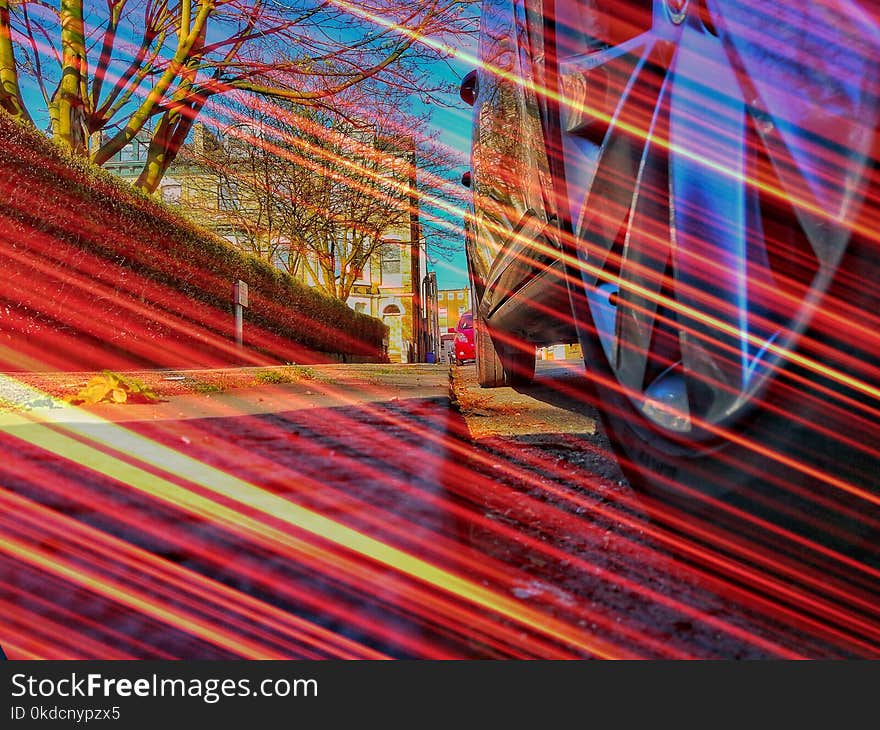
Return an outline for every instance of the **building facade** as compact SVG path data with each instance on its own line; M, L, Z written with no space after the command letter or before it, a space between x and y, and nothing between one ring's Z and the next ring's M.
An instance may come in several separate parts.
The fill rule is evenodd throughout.
M241 137L213 134L202 124L195 124L191 138L181 150L155 194L165 202L176 207L196 224L218 234L240 249L267 261L310 286L315 286L314 273L318 267L306 265L302 253L293 254L283 224L271 217L271 177L262 189L255 189L230 174L230 166L212 163L217 151L225 150L227 160L236 158L228 154L235 144L241 144ZM346 302L354 310L380 319L389 327L388 356L391 362L425 361L431 347L423 291L427 263L425 247L420 229L414 167L408 190L400 196L409 213L398 216L396 223L383 233L380 243L357 274ZM134 183L140 173L147 156L148 138L142 137L134 140L104 166L109 171ZM388 153L389 167L401 161L400 147Z
M423 331L424 307L420 297L414 295L413 280L422 281L426 260L423 244L414 246L407 230L399 229L387 232L377 255L372 256L353 286L347 303L352 309L380 319L389 327L388 354L390 362L410 362L424 360L424 347L419 345L418 339Z
M471 310L470 288L460 289L441 289L437 291L438 307L438 316L440 331L445 332L456 326L461 315Z

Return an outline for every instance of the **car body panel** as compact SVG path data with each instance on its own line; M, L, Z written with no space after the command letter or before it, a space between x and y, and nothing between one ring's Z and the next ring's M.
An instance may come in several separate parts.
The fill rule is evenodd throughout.
M475 340L473 324L473 316L471 312L465 312L459 319L455 329L454 346L454 355L456 362L460 363L475 360Z
M505 330L528 338L538 345L577 341L568 306L559 247L547 224L554 217L549 164L543 143L544 131L533 58L540 55L540 49L532 49L523 25L524 13L540 11L541 3L531 3L529 8L507 0L486 0L481 18L480 54L484 61L478 72L474 102L474 124L471 185L476 204L466 224L466 247L469 273L479 313L491 330ZM534 293L538 280L555 291L551 297L559 321L548 327L541 324L547 316L536 316L537 299L526 295L526 287Z

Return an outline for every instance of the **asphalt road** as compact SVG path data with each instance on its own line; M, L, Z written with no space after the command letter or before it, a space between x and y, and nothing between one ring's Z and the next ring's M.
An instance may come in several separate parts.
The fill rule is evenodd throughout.
M101 406L81 410L37 399L33 408L0 414L0 643L11 658L683 658L880 657L880 620L868 576L863 586L819 580L807 566L775 565L739 544L711 545L699 530L674 529L650 517L644 498L626 484L584 393L581 364L540 362L535 385L517 390L476 388L471 365L449 372L442 366L327 366L306 382L174 396L157 405Z

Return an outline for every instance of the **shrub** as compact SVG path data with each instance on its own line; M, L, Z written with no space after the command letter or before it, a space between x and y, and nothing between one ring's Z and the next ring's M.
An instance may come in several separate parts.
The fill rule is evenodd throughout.
M325 296L179 216L173 209L132 189L125 181L70 156L32 129L19 125L0 111L0 148L3 152L0 191L5 204L0 212L0 268L5 282L0 297L0 369L126 369L134 367L207 367L233 363L264 364L281 361L320 362L339 358L380 361L387 329L381 321L353 311L342 302ZM233 345L232 286L238 278L248 282L250 305L244 316L245 350L240 352Z

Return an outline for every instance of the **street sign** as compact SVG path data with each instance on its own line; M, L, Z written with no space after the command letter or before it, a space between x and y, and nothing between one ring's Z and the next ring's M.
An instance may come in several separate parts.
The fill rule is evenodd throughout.
M248 307L248 287L247 283L241 280L237 280L234 284L234 322L236 346L241 349L243 345L243 309Z
M244 307L248 307L248 287L247 283L241 280L237 280L234 285L234 304Z

